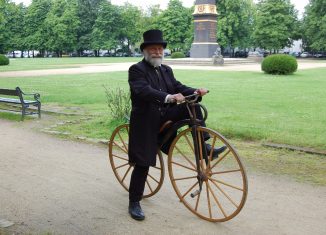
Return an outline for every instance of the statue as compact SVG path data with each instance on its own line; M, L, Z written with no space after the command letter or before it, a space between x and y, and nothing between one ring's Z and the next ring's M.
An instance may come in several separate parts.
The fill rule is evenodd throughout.
M223 56L222 56L220 47L218 46L215 52L214 53L213 57L212 55L213 63L215 65L223 65L224 63L224 61Z

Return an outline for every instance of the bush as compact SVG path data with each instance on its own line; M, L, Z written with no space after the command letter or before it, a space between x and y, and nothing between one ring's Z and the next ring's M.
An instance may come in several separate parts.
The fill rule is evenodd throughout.
M107 99L107 102L110 113L112 116L113 120L122 121L128 119L130 114L131 108L130 96L130 92L125 90L121 88L112 89L108 89L104 86L105 91Z
M185 54L182 52L175 52L171 54L171 58L174 58L172 59L177 58L185 58Z
M285 75L294 73L297 70L298 66L296 58L293 57L289 55L281 54L277 54L268 56L263 60L262 65L262 69L265 73L270 74L274 74Z
M9 59L5 56L0 54L0 66L5 65L9 65Z

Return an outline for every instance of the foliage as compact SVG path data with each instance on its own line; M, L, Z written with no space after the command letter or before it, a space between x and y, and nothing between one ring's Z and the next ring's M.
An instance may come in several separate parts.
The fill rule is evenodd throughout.
M91 48L91 43L92 39L91 36L92 30L96 20L99 9L99 5L106 0L78 0L77 5L77 13L80 24L77 30L77 51L78 51L80 55L83 50L86 50Z
M0 66L5 65L9 65L9 59L5 56L1 54L0 55Z
M182 52L173 52L171 55L172 60L173 59L178 58L185 58L185 54Z
M122 22L121 13L121 9L117 6L111 4L111 2L104 2L100 4L99 9L98 15L93 28L92 35L92 42L91 44L92 48L97 50L102 49L113 49L118 44L119 38L121 31L121 27L117 22Z
M276 51L292 44L292 40L294 37L295 32L296 34L295 28L297 24L297 12L294 7L289 0L260 0L257 6L257 13L255 27L254 31L253 36L256 46L264 49Z
M75 49L77 42L77 30L80 23L77 14L77 1L75 0L68 1L64 0L54 0L51 8L47 16L45 23L47 30L46 34L47 38L46 46L49 50L54 51L60 56L62 56L62 51L72 51Z
M168 47L172 51L176 51L185 50L185 44L188 38L190 38L193 33L191 26L193 24L192 19L192 10L187 8L183 7L181 0L170 0L168 7L159 17L158 22L157 28L161 29L163 31L165 40L168 42Z
M306 7L306 11L303 22L303 29L304 33L303 35L303 39L307 47L315 51L326 51L326 40L325 42L326 36L326 0L310 0L310 4Z
M218 31L217 35L218 41L222 47L229 47L233 49L237 47L242 48L247 48L251 46L251 36L253 29L255 7L254 6L253 0L235 0L231 1L227 0L222 0L217 2L218 12Z
M28 50L36 50L40 51L43 56L45 50L47 49L46 45L47 41L47 27L45 21L50 10L52 6L53 1L43 0L33 0L30 6L28 7L25 18L26 26L26 45Z
M130 94L130 93L120 87L116 89L109 89L104 86L105 91L107 100L107 104L110 112L110 114L114 120L124 120L129 117L131 111Z
M142 13L138 8L128 3L127 3L122 7L121 14L122 22L120 22L121 32L120 36L119 36L122 46L124 42L127 41L127 45L128 49L129 49L131 45L134 45L141 40L142 30L141 23L140 18L141 20ZM130 50L128 50L129 56L130 54Z
M269 74L273 74L286 75L294 73L297 70L298 66L297 62L295 57L289 55L281 54L277 54L268 56L263 60L262 65L262 69L265 73Z

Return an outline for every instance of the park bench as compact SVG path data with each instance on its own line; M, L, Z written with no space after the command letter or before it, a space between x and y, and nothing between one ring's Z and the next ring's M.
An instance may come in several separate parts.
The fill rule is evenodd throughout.
M39 99L41 95L37 93L33 94L29 94L22 92L22 90L18 87L15 88L17 89L1 89L0 87L0 95L4 96L5 97L0 97L0 103L6 103L16 107L17 105L19 106L21 105L22 118L20 119L23 121L25 115L29 115L38 114L39 119L41 116L41 103ZM35 100L28 100L24 99L24 96L33 96ZM31 107L29 106L33 106L37 107L37 112L35 112L29 108ZM1 109L12 111L16 111L17 113L17 109L6 109L2 107L0 107L0 109ZM12 98L14 97L20 97L18 98Z

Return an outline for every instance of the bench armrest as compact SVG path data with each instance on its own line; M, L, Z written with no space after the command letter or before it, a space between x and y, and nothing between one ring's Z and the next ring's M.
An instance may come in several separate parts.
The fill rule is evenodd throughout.
M34 96L34 99L37 101L39 101L40 97L40 94L38 93L23 93L22 91L23 96L24 95Z

